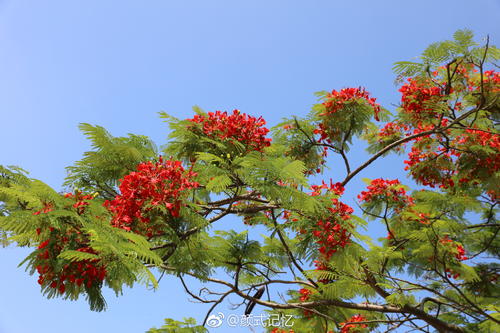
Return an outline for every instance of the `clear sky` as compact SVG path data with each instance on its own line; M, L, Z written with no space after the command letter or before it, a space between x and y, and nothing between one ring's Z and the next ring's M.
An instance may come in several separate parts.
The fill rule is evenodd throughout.
M419 1L254 0L250 1L192 0L84 0L0 0L0 164L18 165L30 171L32 177L40 179L60 190L66 167L80 158L89 145L77 128L79 122L103 125L115 136L131 133L148 135L159 144L165 143L167 130L156 114L162 110L182 119L191 115L191 105L198 105L207 110L231 110L237 108L254 116L263 115L270 125L276 124L282 117L306 114L315 100L312 92L364 85L385 106L392 110L399 100L391 67L395 61L414 58L431 42L447 39L458 29L469 28L480 38L489 34L497 46L500 29L500 0L465 1L461 0ZM159 292L151 292L140 286L117 298L108 293L109 310L104 313L92 313L84 300L73 302L44 299L35 278L16 267L28 252L10 247L0 250L0 333L99 332L142 332L153 326L160 326L164 317L181 318L188 315L202 320L206 307L189 303L179 283L170 279L163 279ZM390 159L378 162L364 177L392 177L402 166ZM213 332L249 332L249 329L232 330L224 326ZM340 178L333 169L325 178ZM227 303L218 309L230 314Z

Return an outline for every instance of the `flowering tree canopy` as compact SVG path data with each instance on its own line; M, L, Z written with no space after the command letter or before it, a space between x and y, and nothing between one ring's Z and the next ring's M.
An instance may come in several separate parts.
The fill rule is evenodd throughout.
M43 295L74 300L81 296L86 297L92 310L101 311L107 306L100 290L106 286L121 294L122 288L142 282L158 287L155 274L170 274L180 279L190 297L208 305L204 322L166 320L165 326L150 332L202 332L211 312L228 296L240 298L247 316L258 303L271 313L294 316L293 327L268 327L269 332L357 332L406 330L449 332L500 332L499 276L500 228L497 216L500 193L500 137L497 130L500 117L500 74L495 70L500 51L488 42L476 44L470 31L457 31L453 40L432 44L416 62L397 62L395 68L402 103L392 113L378 104L364 88L348 88L318 93L320 100L305 118L291 117L269 131L263 118L239 112L205 112L197 107L193 117L182 120L163 114L171 129L169 142L160 150L145 136L112 137L104 128L82 123L81 128L94 147L69 169L65 184L70 193L59 193L17 167L0 166L0 233L4 242L34 249L23 262L30 274L37 274ZM389 153L407 155L401 169L411 180L373 178L357 196L357 206L347 205L344 191L361 172ZM369 154L364 162L354 166L349 157L349 149L364 140ZM217 293L191 291L186 276L214 286ZM218 228L220 219L232 215L240 218L239 231ZM387 237L373 240L366 232L367 223L380 225ZM329 157L338 156L341 163L327 168ZM263 238L254 238L251 230L258 230Z

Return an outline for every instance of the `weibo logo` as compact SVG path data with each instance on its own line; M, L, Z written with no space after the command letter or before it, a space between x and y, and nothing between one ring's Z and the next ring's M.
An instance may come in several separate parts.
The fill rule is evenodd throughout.
M206 325L213 328L216 328L221 326L224 318L224 314L220 312L216 315L211 315L207 318Z

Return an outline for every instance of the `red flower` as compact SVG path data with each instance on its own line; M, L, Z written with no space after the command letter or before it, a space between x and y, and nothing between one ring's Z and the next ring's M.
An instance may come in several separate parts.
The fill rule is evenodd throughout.
M299 292L301 295L299 299L300 299L300 301L304 302L308 300L310 296L313 292L311 290L303 288L302 287L299 291Z
M429 79L425 80L416 80L409 77L408 83L402 86L399 90L402 94L402 105L401 105L403 112L409 115L414 122L420 123L431 118L435 118L437 114L433 109L435 108L434 104L440 101L445 95L444 91Z
M46 247L49 243L49 240L47 240L43 241L43 242L39 244L38 249L42 249Z
M500 139L500 135L482 131L478 129L466 129L463 133L443 143L436 138L424 137L417 139L419 143L414 145L408 155L408 159L404 161L406 165L405 170L410 170L410 173L417 182L432 187L449 188L455 186L457 179L459 184L465 184L488 179L500 170ZM415 133L430 129L433 126L415 128ZM493 198L500 194L497 189L488 194ZM484 151L476 149L472 152L470 146L485 147ZM436 142L440 145L435 147Z
M94 199L94 195L87 194L89 195L84 195L83 192L76 190L74 194L72 193L67 193L63 196L66 198L73 199L74 203L72 205L73 208L75 208L78 214L81 215L85 212L87 206L89 206L89 201L93 199Z
M238 141L247 147L247 152L252 150L261 151L266 147L270 145L271 139L265 137L270 130L264 127L266 123L262 117L256 118L248 115L244 113L240 113L239 110L234 110L232 114L225 112L218 111L214 112L209 112L208 116L200 115L196 115L191 119L186 120L201 125L201 131L207 136L213 139L219 139L225 141ZM190 129L197 130L194 126Z
M373 109L374 113L375 120L379 121L378 115L381 109L380 105L376 103L376 98L370 98L370 94L364 88L360 87L358 88L345 88L338 91L334 90L326 96L326 100L323 104L326 108L326 114L334 113L340 110L348 103L354 100L361 99L365 100Z
M343 333L353 333L357 331L357 329L361 328L365 328L369 327L365 324L356 324L354 323L366 321L365 317L361 315L354 315L346 322L340 323L341 328L342 327L340 332Z
M454 255L457 260L461 261L468 260L469 258L465 255L465 251L464 247L460 244L448 238L448 236L443 237L445 238L440 239L440 243L446 246L450 245L450 253L451 251Z
M68 285L74 284L78 287L85 283L89 289L94 285L99 288L106 276L107 272L105 267L101 264L99 259L72 261L62 266L58 257L61 252L67 249L76 249L77 251L95 254L98 253L88 246L88 240L83 237L81 233L75 230L67 230L65 233L51 227L50 239L43 241L38 247L38 253L36 257L36 269L39 275L38 283L43 286L49 286L50 288L57 289L61 294L65 292ZM53 244L50 249L46 248L49 243Z
M44 202L43 204L43 208L40 210L33 213L33 215L40 215L42 213L47 213L53 210L53 207L54 209L53 203L48 202Z
M328 208L331 214L325 218L318 221L312 231L313 236L317 239L316 243L320 246L319 251L327 261L339 248L343 248L350 243L350 239L351 233L338 221L344 221L349 220L354 209L346 204L338 200L338 198L332 198L332 207ZM333 183L330 179L330 183L328 186L323 180L321 185L315 185L311 186L312 191L309 195L316 196L321 195L323 188L334 193L337 197L344 193L344 188L341 183Z
M312 231L313 236L317 239L316 243L320 246L319 250L322 255L328 260L339 248L343 248L350 243L350 238L351 234L348 230L338 223L332 218L328 220L320 220L316 223L318 228Z
M334 194L339 196L343 194L345 190L341 183L338 182L334 184L330 178L330 183L328 186L323 180L321 185L312 185L311 188L314 191L309 194L312 196L316 196L321 195L322 190L325 189L334 193Z
M376 200L381 200L392 203L395 211L399 211L406 206L413 205L413 198L407 195L405 189L401 187L401 183L397 179L393 180L388 180L380 178L371 181L369 186L367 187L367 191L363 191L357 196L360 201L370 202Z
M318 142L323 142L332 143L332 140L340 140L343 134L338 128L331 126L332 119L340 117L341 118L345 117L345 112L351 112L350 105L363 102L369 106L373 111L374 117L378 122L381 109L380 105L376 103L376 99L368 96L370 95L364 88L358 87L360 88L345 88L338 91L334 90L330 93L326 95L322 104L326 110L319 115L324 118L313 131L314 135L319 135Z
M138 165L137 170L125 176L120 182L120 194L110 201L106 201L104 204L113 215L112 224L113 226L151 237L150 236L161 233L163 226L160 224L152 225L148 214L154 207L159 206L165 207L171 217L178 217L180 209L182 205L183 194L186 190L198 187L198 183L192 180L196 175L194 172L185 170L180 161L170 160L163 161L161 156L158 162L154 163L150 161Z

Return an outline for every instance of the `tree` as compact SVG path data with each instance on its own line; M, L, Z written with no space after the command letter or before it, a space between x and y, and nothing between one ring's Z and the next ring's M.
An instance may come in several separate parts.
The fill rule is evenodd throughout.
M208 312L201 326L189 318L183 322L167 319L164 327L150 332L202 332L213 311L226 297L237 295L246 305L244 315L250 315L256 303L267 308L270 314L293 317L293 327L267 327L271 332L347 332L388 331L405 328L426 332L491 332L500 330L499 297L499 224L497 220L500 177L500 138L497 130L500 117L500 74L493 69L500 52L486 40L484 45L475 44L471 31L456 31L453 40L432 44L424 51L418 62L398 62L394 68L402 97L394 115L378 104L364 88L349 88L317 93L320 100L305 119L289 118L272 130L272 141L264 120L239 112L206 112L196 107L194 117L182 120L161 114L171 127L170 141L161 151L145 136L112 137L103 127L84 124L80 127L94 147L69 169L65 185L73 191L61 194L40 181L30 178L22 168L5 166L0 168L0 230L4 243L36 248L23 262L31 274L37 274L43 295L71 299L86 296L92 310L102 311L106 305L100 291L105 285L120 294L123 286L141 282L158 286L154 271L178 276L190 297L207 304ZM415 182L413 191L396 179L367 179L367 188L358 195L359 217L341 198L350 181L375 161L391 153L408 155L405 169ZM370 156L361 165L353 166L348 153L351 146L366 140ZM217 230L217 222L229 215L238 216L247 227L247 231ZM382 224L388 237L376 240L361 232L370 220ZM200 294L190 290L186 276L216 287L216 291ZM331 173L326 170L328 153L342 159L346 175L336 166ZM265 233L260 240L250 236L253 228ZM331 179L313 185L318 173ZM286 299L277 297L276 291L288 290Z

